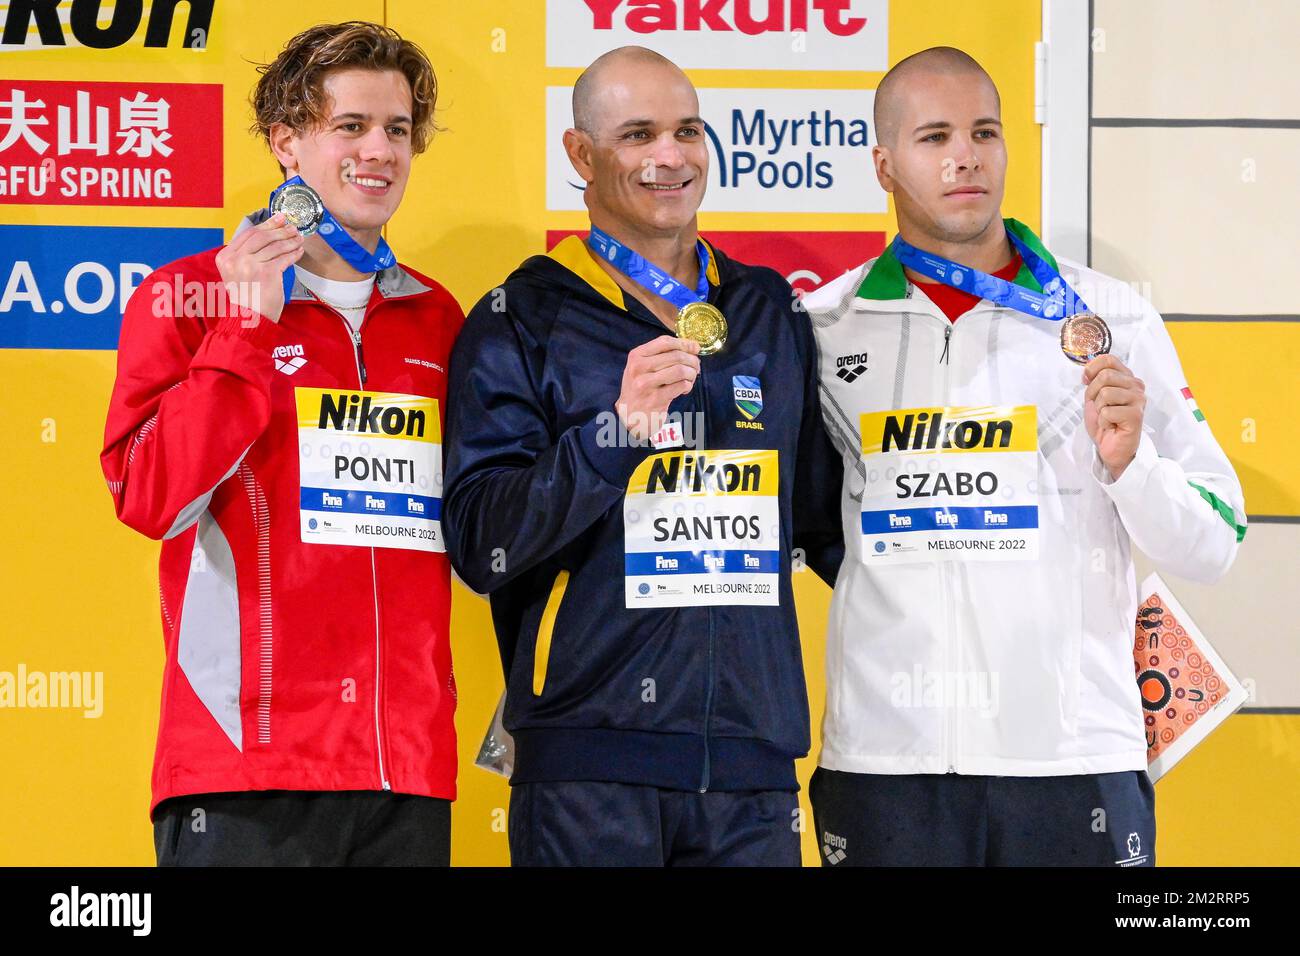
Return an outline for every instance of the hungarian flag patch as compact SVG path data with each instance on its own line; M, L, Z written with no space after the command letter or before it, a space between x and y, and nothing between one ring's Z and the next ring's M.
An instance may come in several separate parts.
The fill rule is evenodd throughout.
M1205 417L1199 407L1189 387L1185 387L1181 389L1181 393L1188 405L1195 419L1199 422L1205 422Z

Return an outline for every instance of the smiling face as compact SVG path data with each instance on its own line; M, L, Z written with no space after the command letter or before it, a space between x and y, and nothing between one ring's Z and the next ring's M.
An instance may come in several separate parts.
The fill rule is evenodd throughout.
M348 69L329 74L322 83L326 102L324 125L317 129L297 132L279 123L272 131L271 143L278 160L286 169L286 178L298 175L318 192L329 211L356 237L376 235L398 208L408 179L412 156L412 95L408 80L397 70Z
M699 115L698 97L690 81L673 65L643 58L629 58L608 63L591 81L590 113L577 119L587 129L572 129L565 133L565 147L575 168L587 183L585 199L593 221L631 236L667 237L692 226L706 189L709 161L704 122Z
M894 195L900 230L946 243L969 242L984 234L1000 217L1007 162L997 91L985 74L970 72L948 73L918 71L906 77L896 91L891 129L879 131L883 142L872 151L881 187Z

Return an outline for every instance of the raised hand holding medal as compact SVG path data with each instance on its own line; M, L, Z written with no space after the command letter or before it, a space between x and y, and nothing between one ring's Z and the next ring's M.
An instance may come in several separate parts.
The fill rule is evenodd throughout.
M267 221L238 233L216 255L215 264L229 294L229 303L247 326L253 325L260 316L277 323L288 298L283 285L283 277L304 254L306 242L297 229L281 214L273 214Z
M1085 384L1084 411L1085 428L1097 447L1099 457L1114 479L1118 479L1135 456L1141 438L1145 404L1145 384L1115 356L1106 354L1095 357L1084 367L1083 380Z
M966 290L1001 305L1038 318L1061 322L1060 339L1062 354L1072 362L1083 365L1085 427L1112 479L1118 479L1136 454L1141 435L1145 400L1145 384L1111 353L1112 339L1108 325L1079 297L1055 268L1026 244L1010 227L1005 234L1041 286L1041 293L918 249L896 236L892 247L901 264L938 282Z
M702 241L697 239L695 249L700 274L693 294L667 271L649 261L593 224L587 243L591 252L640 286L678 307L675 337L664 334L630 351L617 404L619 416L629 434L640 441L651 439L659 448L670 402L692 390L699 374L701 357L719 352L726 343L727 325L721 310L706 301L709 287L707 275L708 253ZM664 440L677 441L670 436Z
M665 334L632 349L628 355L616 404L619 417L628 433L638 441L654 440L667 421L668 409L674 399L691 391L700 371L699 346L693 339L676 337Z

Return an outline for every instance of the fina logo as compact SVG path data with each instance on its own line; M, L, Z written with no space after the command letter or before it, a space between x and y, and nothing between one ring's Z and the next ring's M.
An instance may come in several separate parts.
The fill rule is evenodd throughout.
M878 554L883 553L886 549L886 544L882 541L876 541L874 545L874 549Z
M733 376L733 395L738 409L747 419L752 420L756 418L761 414L763 403L760 380L756 377L750 376Z
M650 592L650 588L649 584L645 583L641 583L638 587L638 593L642 595L646 595Z

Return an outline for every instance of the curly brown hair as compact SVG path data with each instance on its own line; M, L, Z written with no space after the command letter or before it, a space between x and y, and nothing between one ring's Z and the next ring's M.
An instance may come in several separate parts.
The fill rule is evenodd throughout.
M273 62L257 66L260 78L250 98L255 118L249 132L262 137L269 146L271 125L282 123L299 132L318 129L327 122L324 82L328 74L345 69L396 70L405 75L412 92L412 119L411 144L414 155L424 151L437 128L434 118L437 96L437 81L431 63L420 47L386 26L363 20L313 26L290 39Z

